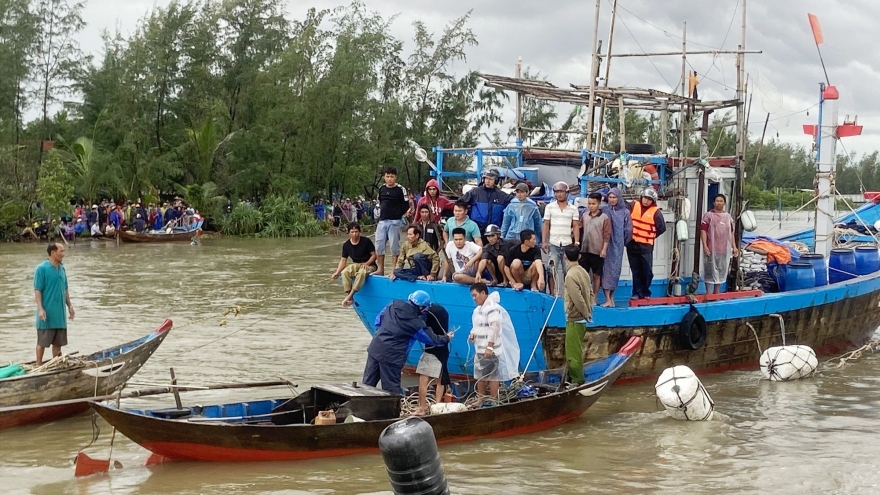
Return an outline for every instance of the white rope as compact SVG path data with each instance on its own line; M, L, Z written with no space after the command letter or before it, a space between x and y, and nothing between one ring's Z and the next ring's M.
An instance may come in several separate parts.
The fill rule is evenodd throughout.
M525 374L529 368L538 348L542 341L542 337L546 329L553 310L559 298L557 294L554 298L553 304L552 304L535 344L526 366L519 376L517 380L522 381Z

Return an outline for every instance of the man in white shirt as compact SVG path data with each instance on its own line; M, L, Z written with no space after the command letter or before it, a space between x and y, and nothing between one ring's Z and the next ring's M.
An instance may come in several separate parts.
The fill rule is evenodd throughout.
M572 244L579 244L579 216L577 208L568 201L568 184L562 181L553 184L553 189L556 201L550 203L545 207L544 220L542 231L544 241L542 245L543 253L550 253L550 261L553 265L552 275L555 283L549 284L552 293L561 295L565 268L564 248Z
M444 275L442 281L446 281L450 270L455 272L452 275L452 280L462 284L470 285L476 283L477 268L482 256L482 248L474 242L466 241L466 232L464 228L458 227L452 230L452 240L446 245L445 250L449 263L449 269Z

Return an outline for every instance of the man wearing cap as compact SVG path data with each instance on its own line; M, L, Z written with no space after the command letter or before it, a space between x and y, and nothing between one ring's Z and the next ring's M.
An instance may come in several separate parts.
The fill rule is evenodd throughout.
M549 203L545 208L543 227L543 237L545 241L542 245L543 253L550 253L550 262L554 268L548 272L554 277L554 283L550 285L551 293L561 295L565 271L564 248L572 244L580 245L579 224L579 216L577 208L568 201L568 184L560 180L553 185L553 190L556 201Z
M504 256L509 249L513 246L513 243L501 239L500 230L497 225L491 224L486 229L486 234L487 242L483 247L480 261L477 269L476 282L483 282L482 274L487 271L491 277L490 284L507 285L508 281L505 272L505 260Z
M137 233L142 233L146 231L146 223L140 213L138 213L132 225L134 229Z
M87 221L88 227L91 231L92 226L98 224L99 220L98 211L98 204L92 204L91 209L87 215ZM100 231L100 224L98 228Z
M394 300L381 311L374 322L376 331L367 350L368 356L362 381L366 385L375 387L381 381L383 390L399 395L401 394L400 375L413 341L418 341L430 346L446 346L453 336L452 332L445 335L438 335L430 330L426 331L425 313L431 305L430 296L424 291L418 290L410 294L407 301Z
M542 225L542 218L537 204L528 197L529 193L529 188L527 184L523 183L518 183L515 188L515 196L504 210L503 219L500 231L500 238L515 243L519 241L519 233L526 229L532 230L538 235L537 242L540 245L542 241L541 235Z
M499 175L495 169L485 169L482 174L482 183L477 187L467 192L462 198L470 208L470 217L478 226L482 233L489 224L500 225L503 221L504 210L512 198L497 187L497 183Z
M657 205L658 194L650 185L642 191L639 201L635 201L629 205L633 227L632 239L626 246L627 255L632 273L633 290L631 299L645 299L651 296L650 288L653 278L653 251L655 239L666 231L666 226L662 212Z

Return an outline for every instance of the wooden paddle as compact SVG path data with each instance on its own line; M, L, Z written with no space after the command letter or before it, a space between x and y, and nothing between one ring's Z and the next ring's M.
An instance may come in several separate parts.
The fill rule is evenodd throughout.
M224 384L193 387L179 386L173 384L169 386L128 392L102 396L13 407L0 408L0 413L10 410L14 410L89 402L95 402L113 399L117 399L117 408L119 404L119 400L123 398L131 398L173 393L178 408L181 407L179 392L202 390L237 389L282 386L296 386L296 384L286 380ZM93 458L80 450L75 459L75 476L79 477L109 472L110 458L105 460ZM111 437L110 453L111 457L116 428ZM114 465L116 469L123 467L117 460ZM177 382L174 377L171 382ZM172 377L174 376L172 368Z

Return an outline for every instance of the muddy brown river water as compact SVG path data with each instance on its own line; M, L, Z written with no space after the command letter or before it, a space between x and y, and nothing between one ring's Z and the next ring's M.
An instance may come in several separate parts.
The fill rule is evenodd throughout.
M541 433L441 447L442 460L453 494L542 494L607 493L650 494L743 494L880 493L880 355L867 355L844 369L822 364L817 377L792 383L761 382L758 370L708 376L703 381L718 406L720 419L703 423L684 423L668 419L655 398L652 384L614 387L579 420ZM342 236L302 240L211 239L201 245L122 245L89 241L69 248L65 261L77 315L69 328L71 344L65 351L93 351L142 336L170 317L176 328L133 381L145 384L165 383L173 366L180 382L193 385L288 378L303 387L319 382L359 380L369 337L352 310L340 308L341 287L321 281L334 271ZM148 452L117 434L111 456L123 465L106 475L75 479L72 459L93 437L89 414L51 424L0 431L0 494L69 494L362 494L391 493L380 455L364 455L300 462L252 463L170 463L144 468ZM38 244L0 244L0 362L33 360L34 339L32 279L34 267L45 258L45 246ZM183 394L183 402L202 403L291 394L282 388L245 391L211 391ZM107 458L111 428L99 420L100 438L86 450L91 456ZM253 306L221 327L219 313L232 305ZM138 406L163 407L174 403L170 397L151 397L128 402ZM259 302L286 291L286 296Z

